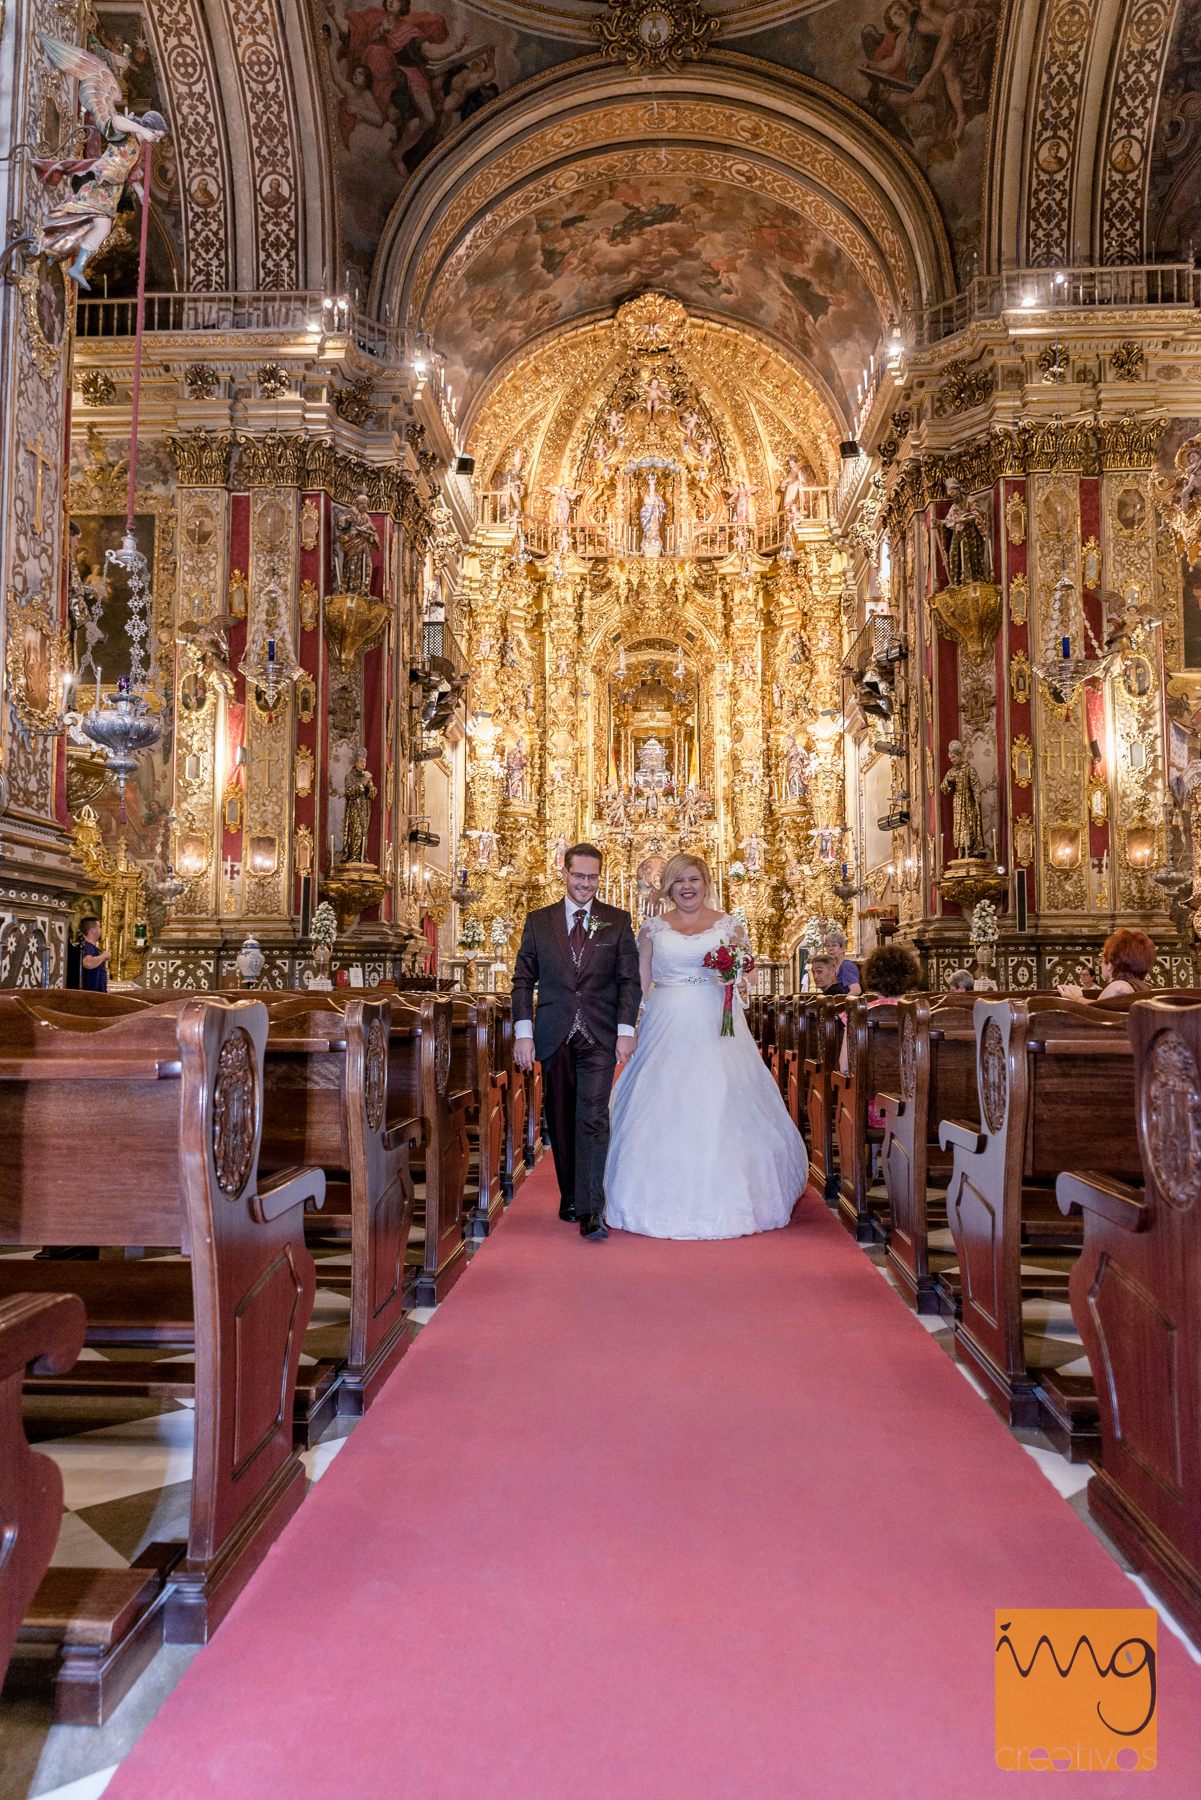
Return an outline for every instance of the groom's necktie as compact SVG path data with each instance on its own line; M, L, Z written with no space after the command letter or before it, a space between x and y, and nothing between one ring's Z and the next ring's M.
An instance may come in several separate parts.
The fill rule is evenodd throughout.
M575 911L572 926L569 935L569 941L574 959L578 967L587 936L585 926L586 910L581 908Z

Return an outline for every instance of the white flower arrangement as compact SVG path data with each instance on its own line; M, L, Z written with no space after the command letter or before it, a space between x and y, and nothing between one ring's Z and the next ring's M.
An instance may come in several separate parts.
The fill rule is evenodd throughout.
M483 927L479 919L473 916L463 919L457 946L462 950L470 952L477 951L482 948L485 942Z
M741 882L747 878L747 870L744 863L736 860L728 865L727 872L728 876L732 881Z
M337 935L337 919L333 908L329 902L323 901L319 905L312 916L310 927L310 934L313 942L330 948L334 945Z
M972 914L970 926L970 943L974 945L995 944L999 937L999 929L997 909L991 902L986 899L977 904Z
M510 931L506 920L498 917L492 923L490 934L491 945L496 949L504 949L509 941Z

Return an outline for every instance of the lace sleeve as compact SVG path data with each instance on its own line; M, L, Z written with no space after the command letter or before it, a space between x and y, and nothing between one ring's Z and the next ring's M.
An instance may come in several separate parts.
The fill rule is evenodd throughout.
M651 916L646 919L637 936L637 944L640 949L645 945L652 944L662 927L662 920L657 916Z
M722 916L721 925L723 936L727 938L732 945L739 945L751 949L749 934L745 920L728 913Z

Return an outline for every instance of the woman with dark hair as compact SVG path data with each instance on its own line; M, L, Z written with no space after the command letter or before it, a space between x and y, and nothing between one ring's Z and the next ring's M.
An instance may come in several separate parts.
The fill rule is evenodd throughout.
M882 1005L895 1005L903 995L921 987L921 969L916 956L903 944L890 944L877 947L871 953L863 966L863 985L870 1009ZM883 1129L884 1120L877 1104L877 1096L873 1094L868 1100L868 1126L873 1129ZM848 1073L846 1038L845 1032L840 1055L840 1069L844 1075Z
M1086 994L1076 984L1060 984L1058 991L1066 998L1090 1003L1122 995L1147 991L1148 987L1145 977L1154 964L1157 954L1156 946L1146 933L1121 927L1106 940L1101 953L1101 978L1105 984L1099 993Z
M919 963L912 951L902 944L891 944L878 947L869 955L863 970L864 992L881 997L874 1004L893 1003L905 993L919 988L921 984L921 972Z

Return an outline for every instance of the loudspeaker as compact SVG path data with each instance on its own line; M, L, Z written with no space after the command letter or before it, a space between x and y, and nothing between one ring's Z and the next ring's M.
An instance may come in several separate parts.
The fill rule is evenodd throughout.
M310 929L311 898L312 878L306 875L301 877L301 935L307 937Z
M1019 933L1025 933L1028 928L1027 893L1027 873L1025 869L1017 869L1016 874L1016 928Z
M474 472L474 458L467 455L461 455L456 459L455 472L460 475L471 476Z

